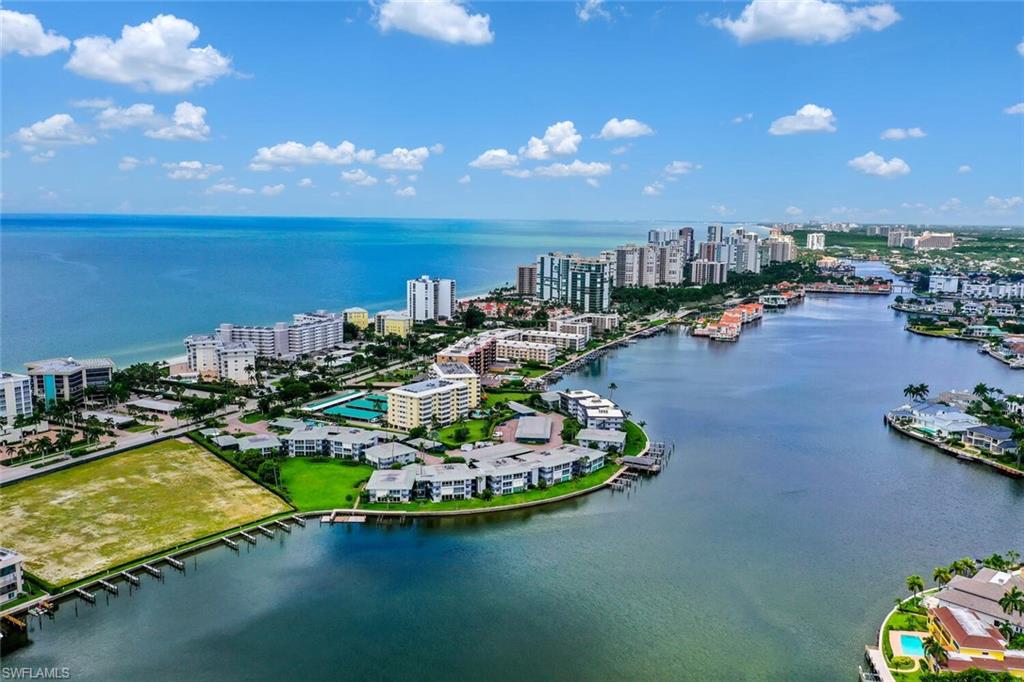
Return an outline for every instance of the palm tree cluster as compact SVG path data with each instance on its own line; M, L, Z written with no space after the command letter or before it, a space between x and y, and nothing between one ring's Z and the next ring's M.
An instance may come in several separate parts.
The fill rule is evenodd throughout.
M930 390L927 384L922 383L920 384L911 384L906 387L903 392L904 396L908 397L916 401L926 399Z

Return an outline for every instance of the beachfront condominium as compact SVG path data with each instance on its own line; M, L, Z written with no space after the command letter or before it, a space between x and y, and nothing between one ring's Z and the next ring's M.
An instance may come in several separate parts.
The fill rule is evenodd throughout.
M453 380L434 378L394 388L388 391L388 406L387 417L389 425L404 430L409 430L421 425L427 427L448 425L466 416L470 410L470 388L465 382Z
M412 319L405 311L385 310L375 314L374 319L374 330L377 336L385 336L394 335L402 338L406 337L411 330L413 325Z
M610 308L610 295L614 277L614 262L608 258L588 258L573 254L550 253L538 257L537 270L537 297L541 300L566 305L585 312L601 312Z
M558 350L581 351L587 343L588 337L582 334L530 329L520 329L519 340L528 342L555 345Z
M249 385L254 381L257 353L256 345L249 341L225 341L214 335L191 335L185 339L187 362L190 371L198 373L199 377L205 380L229 380L241 385Z
M433 279L423 274L420 278L407 281L407 313L414 322L421 322L432 320L450 319L456 309L456 282L452 279Z
M350 324L361 330L365 330L369 325L369 316L367 310L359 307L352 307L344 309L342 313L345 324Z
M728 263L710 260L697 259L691 262L691 270L690 279L695 285L718 284L727 283Z
M781 262L789 262L794 260L796 256L796 248L792 235L772 235L761 242L762 256L762 262L766 264Z
M344 315L319 309L315 312L294 314L291 323L280 322L270 326L246 326L227 323L222 323L215 332L217 337L224 342L251 342L256 349L257 354L261 356L290 359L331 349L341 344L344 339Z
M678 241L672 241L665 243L629 244L618 247L615 251L615 286L634 287L650 287L660 285L677 285L683 283L686 260L686 250Z
M115 364L110 358L103 358L79 360L69 357L43 360L26 363L27 373L31 380L33 394L42 398L47 406L58 400L74 401L82 397L87 389L103 389L111 382Z
M430 369L430 373L433 377L455 381L459 381L465 383L469 389L469 408L475 408L480 403L481 393L481 385L480 376L468 365L462 362L445 362L441 363L435 362Z
M808 233L806 239L806 248L809 250L825 250L825 234L818 232L816 233Z
M658 229L652 229L648 231L648 243L653 245L664 246L674 243L678 243L682 247L683 251L684 259L689 259L693 256L694 240L694 231L692 227L684 227L682 228Z
M914 250L952 249L955 245L955 237L953 232L938 232L924 231L916 240L913 245Z
M721 242L725 240L725 229L723 225L719 224L710 224L707 229L707 242Z
M5 372L0 372L0 427L12 427L19 417L30 417L33 412L31 385L30 376Z
M558 347L551 343L533 342L510 339L500 339L497 344L496 352L499 359L523 363L529 362L550 365L557 361Z
M537 285L537 271L538 267L536 263L517 266L516 293L525 296L535 296Z

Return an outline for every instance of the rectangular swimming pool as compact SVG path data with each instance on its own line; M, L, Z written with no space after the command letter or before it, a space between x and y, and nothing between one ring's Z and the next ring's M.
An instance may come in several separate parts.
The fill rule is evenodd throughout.
M904 656L919 657L923 657L925 654L923 647L923 640L919 635L904 634L900 636L900 642L902 650Z

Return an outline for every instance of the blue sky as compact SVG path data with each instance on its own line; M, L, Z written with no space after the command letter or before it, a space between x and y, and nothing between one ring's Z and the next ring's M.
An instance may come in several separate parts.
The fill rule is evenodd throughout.
M4 3L2 68L3 210L11 212L99 212L435 217L711 220L836 220L1020 225L1024 218L1024 3L835 3L819 0L783 3L457 3L452 0L362 3Z

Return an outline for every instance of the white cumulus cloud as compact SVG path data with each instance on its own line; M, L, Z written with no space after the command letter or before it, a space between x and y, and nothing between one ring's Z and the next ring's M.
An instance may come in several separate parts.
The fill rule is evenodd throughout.
M476 159L469 163L469 166L484 169L505 169L513 167L518 164L518 158L516 154L510 153L507 149L499 148L488 150L480 154Z
M677 160L670 163L664 167L664 173L669 176L676 176L685 175L702 168L701 164L689 161L681 161Z
M494 39L494 35L490 28L490 16L483 14L471 14L462 3L455 0L386 0L376 7L376 24L383 33L393 30L403 31L423 37L452 44L483 45L491 43Z
M656 196L660 195L665 185L659 181L655 181L650 184L645 186L642 190L642 195L647 196Z
M218 78L231 73L231 60L210 45L193 47L200 34L199 28L190 22L171 15L158 15L151 20L135 26L123 26L120 38L115 40L105 36L91 36L74 40L74 50L65 68L85 77L132 86L137 89L167 93L182 92L211 83Z
M870 150L868 153L850 160L847 165L868 175L874 175L882 177L893 177L910 173L910 167L903 159L896 157L887 160L882 156Z
M960 174L967 174L972 172L972 168L969 164L960 165L957 171Z
M734 124L740 124L744 122L752 119L753 114L749 112L744 114L733 117L730 121Z
M458 179L458 183L461 184L470 184L472 180L470 175L466 174L465 174Z
M282 193L285 189L285 184L277 184L275 185L266 185L261 188L260 192L265 196L276 196Z
M32 155L30 160L34 163L46 163L56 157L56 151L52 149L42 151Z
M611 171L611 166L603 162L584 162L577 159L569 163L555 163L545 166L536 167L533 171L536 175L551 177L592 177L608 175Z
M314 181L310 178L306 177L299 180L297 184L300 188L310 188L314 186Z
M354 170L342 172L341 177L342 180L348 183L360 186L372 186L378 183L378 179L375 177L368 174L362 169L356 169Z
M798 216L802 214L803 210L797 206L789 205L785 210L786 214L792 216Z
M95 120L101 129L123 129L133 127L150 127L158 123L159 119L154 105L139 103L124 107L110 106L103 109L96 115Z
M786 135L803 133L826 132L836 132L836 119L831 109L812 104L806 104L798 110L795 114L781 117L772 122L769 129L771 135Z
M409 186L400 189L395 191L395 195L401 197L412 197L416 196L416 191L415 187Z
M887 140L901 140L909 138L921 138L926 137L926 133L918 126L913 128L889 128L881 132L880 139Z
M70 40L51 31L45 30L37 17L33 14L25 14L0 8L0 51L4 55L15 53L26 57L43 56L62 50L67 50L70 45Z
M635 119L628 118L624 119L613 118L605 123L599 135L600 138L608 140L624 138L632 138L654 134L654 130L648 125Z
M132 156L126 155L127 156L122 156L118 164L119 171L133 171L140 165L152 165L156 163L156 159L153 157L149 157L148 159L142 160Z
M1008 107L1003 110L1005 114L1014 115L1019 115L1024 114L1024 102L1021 102Z
M1021 41L1023 42L1021 42L1016 45L1016 49L1018 53L1022 56L1024 56L1024 40Z
M403 170L407 171L416 170L422 170L423 164L430 155L430 152L427 147L420 147L413 149L408 149L401 147L396 147L389 153L381 155L377 159L377 164L382 168L389 170Z
M191 161L185 161L166 163L162 164L164 168L168 169L167 176L174 180L206 180L212 175L217 173L224 169L222 165L205 163L193 160Z
M524 158L536 160L547 160L555 156L562 156L576 153L582 140L582 136L576 131L573 121L562 121L551 125L546 130L543 138L531 137L526 146L519 149L519 155Z
M274 167L289 169L294 167L320 164L331 165L348 165L355 162L368 163L376 157L374 150L359 149L352 143L346 140L333 147L319 140L311 145L290 141L267 147L260 147L249 165L250 170L267 171Z
M585 0L576 5L576 14L579 20L583 22L587 22L596 19L611 20L611 13L604 7L604 0Z
M230 193L242 195L254 195L256 190L246 187L237 186L232 183L226 182L220 182L209 187L205 192L207 194L211 194Z
M208 139L210 128L205 121L206 109L186 101L177 104L170 124L161 126L147 131L143 134L151 138L170 141L179 140L204 141Z
M14 134L14 138L22 144L27 150L31 150L37 145L71 145L94 144L96 139L84 131L69 114L59 113L25 127L21 128Z
M984 202L986 207L999 211L1011 211L1021 206L1024 200L1021 196L1014 196L1003 198L991 195Z
M887 3L868 5L850 5L824 0L754 0L745 7L737 18L719 17L711 19L711 24L730 33L742 44L777 39L788 39L803 43L820 43L827 44L845 40L862 30L881 31L900 20L900 16L892 5Z

